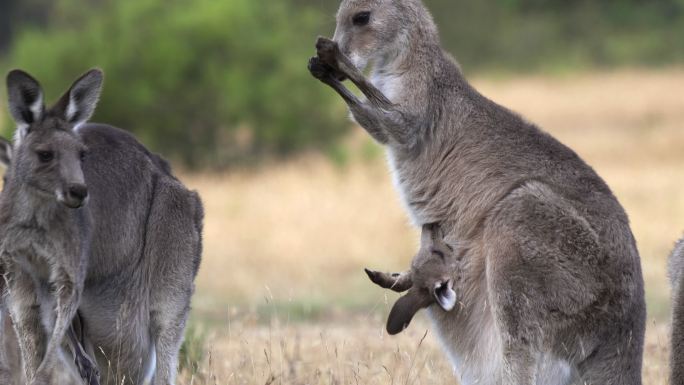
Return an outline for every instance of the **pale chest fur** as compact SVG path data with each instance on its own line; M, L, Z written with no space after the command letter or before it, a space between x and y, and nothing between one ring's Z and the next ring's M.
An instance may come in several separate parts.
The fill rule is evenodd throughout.
M391 70L378 70L373 73L370 80L374 86L378 89L392 102L398 102L397 97L403 94L403 84L401 75Z
M445 184L438 178L431 178L425 167L433 167L431 162L426 163L424 159L405 159L401 154L397 154L393 148L387 146L387 161L394 187L398 194L402 205L408 214L410 220L413 225L419 227L424 224L450 221L451 208L454 204L455 197L451 188L445 188Z
M418 227L425 223L425 217L420 210L415 210L410 204L410 196L411 188L408 184L405 177L403 175L402 165L393 152L392 148L388 148L386 153L387 155L387 161L390 173L395 190L398 192L401 203L408 215L412 225Z

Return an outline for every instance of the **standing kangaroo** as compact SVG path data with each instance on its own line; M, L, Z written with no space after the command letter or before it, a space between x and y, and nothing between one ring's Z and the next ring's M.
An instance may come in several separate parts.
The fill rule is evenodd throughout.
M386 146L395 184L414 224L440 223L445 242L454 250L446 266L453 266L452 275L439 282L440 288L451 287L457 273L460 280L455 295L462 306L449 312L436 305L428 309L447 354L463 384L558 384L629 385L640 384L645 323L645 305L640 258L624 211L604 181L571 150L509 110L485 98L467 83L454 60L441 48L437 29L427 10L419 0L343 0L338 13L334 39L318 38L316 56L308 62L312 75L338 92L348 105L354 119L376 140ZM349 78L368 99L360 100L340 82ZM370 81L362 73L369 63L373 65Z
M0 199L0 261L6 282L8 306L18 340L26 381L31 384L48 384L65 335L77 311L83 289L90 242L91 214L85 202L89 195L81 165L87 147L69 131L87 120L94 111L103 78L99 71L92 71L77 80L61 102L51 109L45 112L40 91L32 86L33 78L20 71L11 71L7 78L10 111L17 123L17 148L14 165Z
M50 373L46 373L50 378L51 383L61 385L73 383L82 385L84 379L88 385L99 385L99 375L98 370L92 359L84 350L82 329L79 315L73 319L62 344L70 352L66 355L58 354L56 358L61 358L59 365L54 365ZM10 317L6 301L4 301L7 292L5 279L8 275L3 273L0 279L0 292L3 300L0 304L0 384L19 384L27 381L23 372L19 343ZM11 143L5 139L0 137L0 163L7 169L10 164L13 152ZM8 177L7 172L3 177L3 190L8 184ZM50 311L43 307L42 311Z
M10 161L8 184L3 193L0 222L3 227L3 255L11 255L8 273L10 308L17 330L27 375L32 378L41 373L40 362L48 359L41 338L22 331L21 323L27 323L26 330L41 330L35 311L16 311L15 300L25 308L27 303L37 304L54 291L61 297L72 299L59 324L61 337L78 309L81 331L88 355L96 358L104 384L145 384L166 385L175 383L179 352L201 255L202 205L197 194L188 190L173 176L167 162L146 150L131 134L111 126L85 123L93 112L100 92L102 73L94 69L81 77L51 109L44 108L41 85L26 73L14 70L8 77L9 106L18 127L10 156L0 156ZM56 265L70 259L79 260L61 269ZM25 291L12 290L20 283L26 285ZM43 321L48 330L52 323Z
M684 385L684 239L682 239L676 245L669 258L669 274L672 290L672 315L671 326L672 332L671 336L670 381L670 385Z

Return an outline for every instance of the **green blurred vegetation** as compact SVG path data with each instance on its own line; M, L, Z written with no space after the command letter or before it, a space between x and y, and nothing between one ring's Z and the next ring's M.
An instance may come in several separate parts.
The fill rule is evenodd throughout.
M103 68L106 75L105 89L95 119L129 129L154 149L182 161L190 167L204 166L221 167L237 162L249 162L268 154L287 155L311 146L326 145L339 136L347 126L340 110L333 110L334 95L311 79L306 67L317 32L322 26L322 17L313 8L297 9L289 1L247 0L216 1L212 0L127 0L88 2L69 0L57 0L52 6L49 25L31 25L16 34L6 58L7 67L17 67L27 70L41 81L50 100L55 100L76 76L93 65Z
M41 80L51 101L78 75L93 65L104 69L107 77L103 98L95 119L130 129L150 147L191 167L220 167L254 162L267 157L289 155L308 148L324 148L335 157L341 158L334 144L349 126L336 95L310 78L305 68L316 35L332 35L336 0L0 0L0 68L24 68ZM684 62L684 0L426 0L440 27L445 47L455 54L468 74L487 72L571 71L620 66L661 66Z

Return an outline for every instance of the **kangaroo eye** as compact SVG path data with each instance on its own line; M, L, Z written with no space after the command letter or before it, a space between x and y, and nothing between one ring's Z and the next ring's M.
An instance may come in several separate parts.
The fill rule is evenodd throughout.
M364 26L368 24L370 20L371 12L366 11L364 12L360 12L354 15L352 19L353 24L356 26Z
M38 151L37 153L38 157L41 162L46 163L52 161L54 158L54 153L51 151Z
M438 256L443 260L445 259L445 255L442 251L435 248L431 249L432 253Z
M87 154L86 151L80 151L79 156L80 160L83 161L86 157Z

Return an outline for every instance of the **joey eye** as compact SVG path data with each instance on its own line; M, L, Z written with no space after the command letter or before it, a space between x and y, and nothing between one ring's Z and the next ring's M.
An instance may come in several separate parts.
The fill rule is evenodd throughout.
M85 157L86 159L87 152L83 150L79 152L79 157L81 161L84 161Z
M445 259L445 255L442 251L435 248L431 249L432 253L438 256L442 259Z
M367 11L363 11L365 12L360 12L354 15L352 19L353 24L356 26L364 26L368 24L370 20L371 12Z
M37 155L39 159L42 163L47 163L53 160L54 158L54 152L50 151L37 151Z

